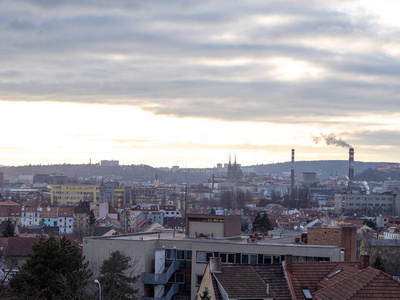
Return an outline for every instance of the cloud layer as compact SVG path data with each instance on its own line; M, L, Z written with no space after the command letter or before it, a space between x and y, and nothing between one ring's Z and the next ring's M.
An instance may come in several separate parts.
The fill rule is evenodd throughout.
M229 120L284 122L323 122L332 117L360 114L391 113L397 109L400 90L400 41L396 24L383 24L379 14L373 14L365 10L355 10L357 3L350 7L343 7L340 1L168 1L168 5L157 1L97 1L57 1L15 1L0 4L0 45L1 63L0 80L1 100L17 100L128 104L154 113L184 117L190 116Z

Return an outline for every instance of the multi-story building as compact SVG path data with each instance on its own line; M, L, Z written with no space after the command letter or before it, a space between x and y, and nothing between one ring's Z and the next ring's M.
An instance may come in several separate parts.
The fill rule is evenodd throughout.
M158 204L159 200L157 196L157 188L149 187L136 187L131 189L131 203L134 204Z
M397 190L390 193L376 194L361 194L349 193L335 194L334 201L334 205L336 213L365 213L369 212L382 213L392 213L398 215L400 214L400 195Z
M120 236L89 238L84 238L83 253L87 260L94 265L108 257L112 251L118 250L131 257L136 272L142 275L141 279L142 285L140 290L147 299L156 299L162 296L169 300L174 295L178 295L183 299L195 299L197 290L210 257L220 257L222 264L252 264L267 265L275 263L281 263L286 255L292 255L294 261L340 261L342 246L322 245L311 245L299 241L292 236L285 236L272 238L261 236L250 238L246 236L241 236L240 225L240 216L188 215L186 219L186 233L180 233L176 231L135 234Z
M74 209L74 218L75 220L74 225L74 229L78 232L83 234L87 233L87 232L89 228L90 206L90 202L82 202L75 206Z
M58 207L58 219L59 233L62 234L69 234L73 233L74 227L74 220L73 207Z
M384 239L391 239L400 240L400 229L396 227L391 227L386 231L384 233Z
M40 222L42 225L47 226L58 226L58 207L47 207L45 208L39 208L40 214L39 213Z
M40 224L40 212L37 207L32 207L22 206L21 211L21 225L22 227L26 227L39 226Z
M21 208L20 204L13 202L0 202L0 222L3 222L8 220L9 219L15 224L19 225L21 221L20 216L21 218Z
M101 202L100 185L92 185L70 184L65 184L61 185L51 185L51 204L61 206L73 206L77 204L82 201L97 202Z
M182 213L175 207L177 206L171 205L160 205L159 208L159 212L161 212L164 216L165 217L182 217Z

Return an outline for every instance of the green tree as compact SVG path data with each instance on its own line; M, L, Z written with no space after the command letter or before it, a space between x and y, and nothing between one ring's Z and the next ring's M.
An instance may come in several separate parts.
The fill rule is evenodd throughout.
M125 256L121 251L115 251L111 253L110 258L106 259L103 263L100 269L100 275L98 280L100 281L103 291L104 299L137 299L138 289L135 289L135 284L138 280L138 276L132 276L132 274L129 274L129 270L132 266L129 264L132 258Z
M269 217L268 217L267 213L265 213L261 216L260 212L258 212L253 222L253 231L264 232L266 232L273 229L270 223Z
M84 259L79 253L77 247L73 246L69 240L64 237L58 241L53 238L46 239L40 239L39 243L34 245L28 259L22 266L19 272L13 276L10 282L10 294L18 298L31 299L83 299L90 296L89 280L92 274L87 268L88 262L84 263Z
M376 225L374 221L370 219L367 219L363 221L363 224L367 225L369 227L374 230L376 230Z
M8 218L5 224L5 226L2 233L3 237L7 238L9 237L13 237L15 235L14 230L14 226L11 220Z
M96 222L96 218L94 213L93 210L90 210L89 219L89 225L94 225Z
M385 272L386 272L383 261L381 260L380 256L377 256L373 264L372 263L372 267L377 268L375 269L381 270Z
M207 287L206 287L204 291L200 296L200 300L211 300L211 296L209 295L209 291Z

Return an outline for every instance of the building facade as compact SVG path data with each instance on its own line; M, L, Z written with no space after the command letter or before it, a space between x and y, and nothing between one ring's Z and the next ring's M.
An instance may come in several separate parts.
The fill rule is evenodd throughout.
M87 201L92 202L99 202L101 197L100 192L100 185L92 185L70 184L65 184L61 185L51 185L51 204L61 206L73 206L81 202Z
M178 295L184 299L195 299L197 290L210 257L221 257L222 264L250 264L267 265L275 263L281 263L285 255L292 255L294 261L339 261L341 257L341 246L331 246L311 245L295 242L292 236L288 237L277 237L273 239L258 239L252 242L246 237L240 236L240 222L235 222L237 216L231 216L187 215L187 235L175 231L135 234L113 237L84 238L83 253L87 260L93 265L109 257L110 253L117 250L132 258L137 274L142 274L141 294L150 299Z
M397 190L390 193L376 194L363 194L347 193L335 194L334 199L334 205L336 213L366 213L370 212L381 213L386 213L400 215L400 195L398 195Z

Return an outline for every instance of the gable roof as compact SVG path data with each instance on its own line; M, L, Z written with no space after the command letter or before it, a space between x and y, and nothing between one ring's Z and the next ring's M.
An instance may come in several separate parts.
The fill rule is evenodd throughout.
M378 270L366 265L370 257L366 256L360 260L366 260L363 262L293 262L290 269L285 270L292 285L296 299L306 299L303 293L302 289L308 289L314 299L394 299L398 299L400 294L400 282L384 272Z
M379 270L369 267L368 268L360 270L348 277L333 283L320 290L315 293L315 299L391 299L398 299L400 294L400 282L389 275Z
M290 276L294 291L297 299L305 299L302 288L307 288L313 296L317 290L319 282L327 277L328 275L333 273L339 269L343 268L348 265L352 267L345 269L351 273L351 269L354 269L356 273L358 269L361 268L361 263L355 262L292 262L292 270Z
M213 276L216 280L219 289L223 289L228 294L229 298L233 298L237 299L244 298L267 298L269 297L280 300L287 299L291 299L288 285L285 279L283 268L279 263L275 265L221 265L221 273L213 273ZM267 294L267 284L269 284L269 294Z

